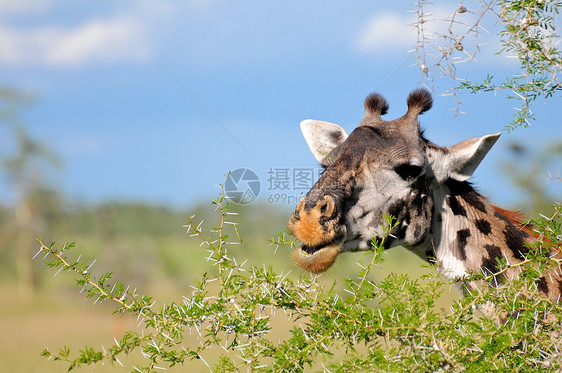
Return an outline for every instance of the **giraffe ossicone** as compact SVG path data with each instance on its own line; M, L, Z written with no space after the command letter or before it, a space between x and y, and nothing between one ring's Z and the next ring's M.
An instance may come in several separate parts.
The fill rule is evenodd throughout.
M468 180L499 138L499 133L469 139L449 147L439 146L424 138L417 118L433 106L432 96L426 89L416 89L407 97L407 112L402 117L387 121L382 118L388 110L389 104L379 93L370 94L365 101L365 117L350 134L337 124L307 119L301 123L301 130L312 153L325 169L320 178L298 204L289 221L288 228L303 244L292 253L297 266L314 273L324 272L332 266L340 253L370 250L372 238L382 239L385 214L395 217L399 222L384 241L384 249L400 245L410 250L425 260L435 264L448 279L460 279L475 270L491 274L498 273L497 259L506 258L509 264L523 261L528 250L527 244L533 240L514 220L513 213L493 206L473 189ZM552 299L557 300L562 290L562 278L558 270L539 280L539 289ZM496 283L514 274L508 271L494 278Z

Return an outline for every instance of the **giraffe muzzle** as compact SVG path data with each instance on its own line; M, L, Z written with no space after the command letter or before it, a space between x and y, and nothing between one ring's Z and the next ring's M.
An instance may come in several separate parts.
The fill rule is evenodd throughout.
M335 198L329 195L324 195L316 201L314 205L306 201L306 197L301 200L289 222L288 227L292 234L300 240L303 244L300 248L295 249L292 256L296 264L304 270L314 273L320 273L325 271L330 268L341 251L340 246L337 242L341 236L338 225L339 219L339 215Z

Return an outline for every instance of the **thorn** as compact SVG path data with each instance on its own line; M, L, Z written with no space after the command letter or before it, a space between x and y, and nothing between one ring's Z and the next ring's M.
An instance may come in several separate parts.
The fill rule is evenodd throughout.
M43 251L43 247L40 247L39 251L34 255L32 259L34 259Z
M94 259L94 260L86 270L86 272L89 271L89 270L94 264L97 260L98 259Z
M64 266L62 266L54 275L53 277L56 277L64 268Z

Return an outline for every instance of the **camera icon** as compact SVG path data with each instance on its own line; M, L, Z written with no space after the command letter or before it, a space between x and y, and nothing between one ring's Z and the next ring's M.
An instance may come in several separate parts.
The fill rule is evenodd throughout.
M238 168L230 173L225 182L224 189L227 195L227 198L233 202L241 205L245 204L249 204L256 200L259 195L261 187L261 183L257 174L250 169L244 168Z

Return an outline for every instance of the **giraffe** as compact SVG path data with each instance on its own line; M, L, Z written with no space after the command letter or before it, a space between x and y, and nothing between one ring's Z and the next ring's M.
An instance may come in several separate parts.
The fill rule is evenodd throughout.
M441 147L425 139L419 125L418 116L431 108L433 104L432 96L426 89L415 89L407 98L407 113L400 118L389 121L381 119L390 106L380 94L374 93L365 99L365 117L349 135L341 126L329 122L306 120L301 123L301 130L310 149L325 170L320 178L298 204L288 223L289 231L304 244L293 252L293 258L298 266L313 273L323 272L330 268L340 253L370 250L372 238L382 239L383 225L383 214L391 215L399 221L383 242L385 249L400 245L436 266L445 277L451 280L459 280L477 270L492 275L498 272L497 258L506 258L509 265L523 261L533 238L521 228L517 214L494 206L476 191L468 180L501 135L497 133L466 140L449 147ZM562 290L562 277L558 268L537 281L538 289L553 301L558 301ZM508 271L494 277L493 286L515 274Z

